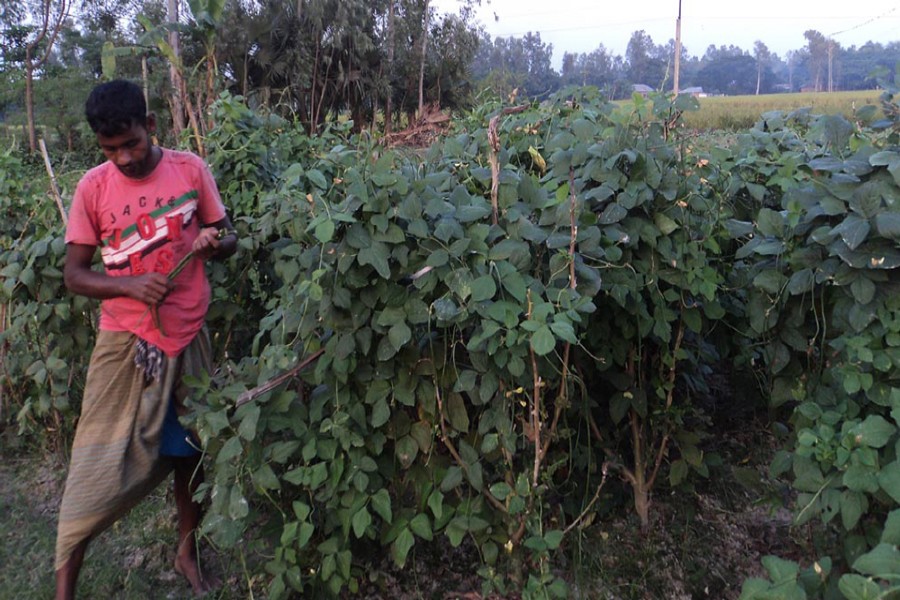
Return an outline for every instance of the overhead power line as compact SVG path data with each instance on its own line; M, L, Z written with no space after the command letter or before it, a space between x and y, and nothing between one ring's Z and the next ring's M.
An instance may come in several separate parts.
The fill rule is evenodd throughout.
M895 6L895 7L880 15L872 17L867 20L852 27L830 34L828 37L834 37L863 27L867 25L885 18L897 11L899 7Z

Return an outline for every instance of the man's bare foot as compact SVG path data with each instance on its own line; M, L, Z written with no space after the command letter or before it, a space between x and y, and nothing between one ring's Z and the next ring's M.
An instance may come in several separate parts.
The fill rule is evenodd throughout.
M192 587L195 596L201 596L220 587L221 581L211 573L203 572L200 568L196 559L192 556L186 556L178 555L175 560L174 567L176 572L185 577Z

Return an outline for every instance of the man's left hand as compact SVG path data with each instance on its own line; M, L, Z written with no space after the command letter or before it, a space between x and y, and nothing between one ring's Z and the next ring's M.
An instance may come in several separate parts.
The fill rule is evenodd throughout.
M219 230L211 227L201 229L199 235L193 242L192 249L194 256L203 260L207 260L213 257L219 249L220 241L218 238Z

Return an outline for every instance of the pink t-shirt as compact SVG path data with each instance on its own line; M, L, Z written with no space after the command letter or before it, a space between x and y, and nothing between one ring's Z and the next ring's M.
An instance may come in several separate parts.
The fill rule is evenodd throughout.
M168 274L190 250L202 224L212 224L224 218L226 213L214 180L205 163L195 154L164 149L160 162L148 177L137 180L126 177L109 161L88 171L77 186L70 212L65 242L99 247L106 274L113 277L134 275L154 271ZM129 331L162 349L167 355L174 356L188 345L203 325L210 298L210 289L202 260L192 258L174 281L176 285L159 306L158 313L163 332L155 323L148 305L126 296L102 300L100 329L112 331Z

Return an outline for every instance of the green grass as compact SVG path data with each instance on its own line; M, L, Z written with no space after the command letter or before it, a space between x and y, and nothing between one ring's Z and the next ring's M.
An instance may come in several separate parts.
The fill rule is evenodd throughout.
M172 568L176 535L174 502L163 484L123 519L91 543L79 580L77 594L79 598L122 600L178 600L192 598L189 586ZM4 457L0 470L0 528L3 536L0 551L0 600L43 600L54 596L54 550L57 512L64 472L59 466L47 466L45 461ZM207 550L203 555L209 568L227 582L220 591L206 596L223 600L248 597L235 589L240 578L227 576L235 566L224 564L223 558Z
M699 111L686 113L683 120L688 127L707 130L714 129L725 129L732 130L752 127L764 113L775 110L786 112L809 107L815 114L840 114L852 119L856 110L867 104L878 106L881 92L877 90L862 91L778 94L736 96L726 96L699 98L700 107Z

